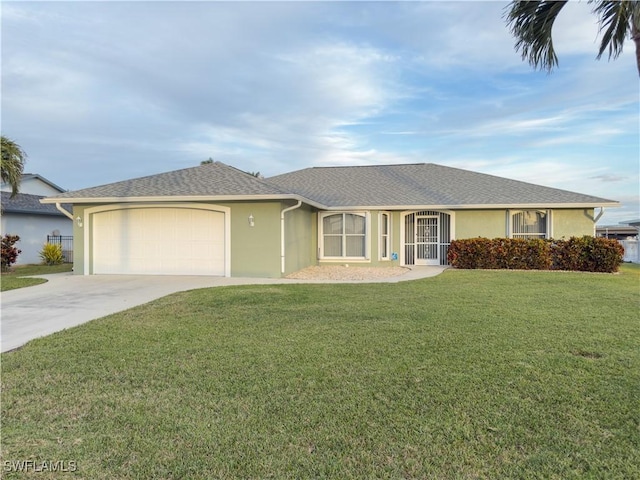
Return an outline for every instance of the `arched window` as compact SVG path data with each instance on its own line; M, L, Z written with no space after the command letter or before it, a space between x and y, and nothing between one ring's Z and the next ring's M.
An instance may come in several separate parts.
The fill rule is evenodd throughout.
M366 249L367 219L365 214L361 213L327 213L320 214L321 238L320 254L321 258L366 258Z

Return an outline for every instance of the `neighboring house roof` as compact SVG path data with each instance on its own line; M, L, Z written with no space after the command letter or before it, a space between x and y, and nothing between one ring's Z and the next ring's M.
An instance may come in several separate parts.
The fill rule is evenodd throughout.
M486 206L536 205L594 206L619 205L615 201L470 171L428 163L412 164L342 167L319 167L309 168L269 178L267 180L285 190L310 198L329 207L416 206L458 207L468 208Z
M247 173L219 162L210 164L69 192L45 199L44 203L54 203L63 199L77 203L132 201L254 199L294 198L322 209L357 208L400 208L409 207L432 208L514 208L530 206L541 208L548 207L582 208L620 205L615 201L465 170L432 164L416 164L346 167L321 167L309 168L265 179L259 179Z
M65 192L66 190L59 186L42 176L38 174L35 174L27 173L22 175L22 181L24 181L32 179L37 179L48 185L53 188L61 192Z
M45 204L39 203L43 196L34 195L19 193L12 198L10 192L0 192L1 196L1 205L2 213L27 214L43 215L60 216L65 217L53 204ZM72 209L70 204L62 204L68 210Z
M38 174L25 173L21 175L21 183L26 183L31 180L38 180L61 193L67 191L59 186L42 176ZM0 187L2 191L12 191L11 187L7 182L2 182L1 187ZM23 193L29 193L28 191Z
M77 203L82 200L91 201L134 199L148 199L162 197L195 197L220 198L243 197L274 197L283 198L291 195L276 186L257 178L250 174L219 162L209 164L153 175L64 193L50 198L55 199L72 199Z
M601 234L622 234L637 235L638 231L637 227L632 226L628 225L616 225L596 225L596 233Z

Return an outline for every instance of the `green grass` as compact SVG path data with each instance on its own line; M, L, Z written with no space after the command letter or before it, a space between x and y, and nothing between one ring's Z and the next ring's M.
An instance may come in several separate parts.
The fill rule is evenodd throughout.
M434 278L397 284L305 285L228 287L184 292L32 342L18 351L2 355L2 460L74 460L78 469L71 477L94 479L185 478L425 478L459 479L493 478L640 478L640 323L637 318L640 296L640 267L625 265L620 274L492 271L448 271ZM4 478L64 478L62 474L4 472Z
M47 282L47 279L35 278L24 278L22 277L33 275L38 275L68 272L72 270L72 263L49 266L45 265L27 265L15 266L8 272L2 272L0 279L0 291L4 291L36 285Z

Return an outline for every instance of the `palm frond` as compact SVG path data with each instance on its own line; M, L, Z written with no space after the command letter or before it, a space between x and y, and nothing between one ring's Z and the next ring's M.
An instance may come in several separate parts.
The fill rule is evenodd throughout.
M604 52L608 50L608 55L609 59L616 59L623 50L623 45L629 34L630 36L634 29L634 24L637 31L640 27L640 2L636 1L622 0L615 1L599 1L590 3L597 3L593 10L598 17L602 38L597 57L599 60Z
M0 174L2 181L10 185L12 189L12 197L17 195L27 155L18 144L5 136L1 136Z
M567 1L559 1L542 0L538 1L512 1L506 8L506 20L511 32L516 39L515 50L521 52L522 58L526 60L535 68L546 69L549 73L558 63L558 59L553 47L552 30L554 22Z

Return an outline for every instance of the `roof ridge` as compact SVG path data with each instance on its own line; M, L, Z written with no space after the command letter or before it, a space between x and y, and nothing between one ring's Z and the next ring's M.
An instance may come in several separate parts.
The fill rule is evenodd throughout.
M224 163L219 161L215 161L212 163L220 165L244 174L248 176L252 181L256 181L262 184L271 188L275 188L279 193L286 194L290 194L291 192L282 189L282 188L263 177L261 178L254 175L246 171L242 170L238 168Z
M315 169L343 168L367 168L390 167L394 167L418 165L438 165L433 163L423 162L416 162L414 163L408 163L386 164L359 165L347 165L325 166L314 166L308 168Z

